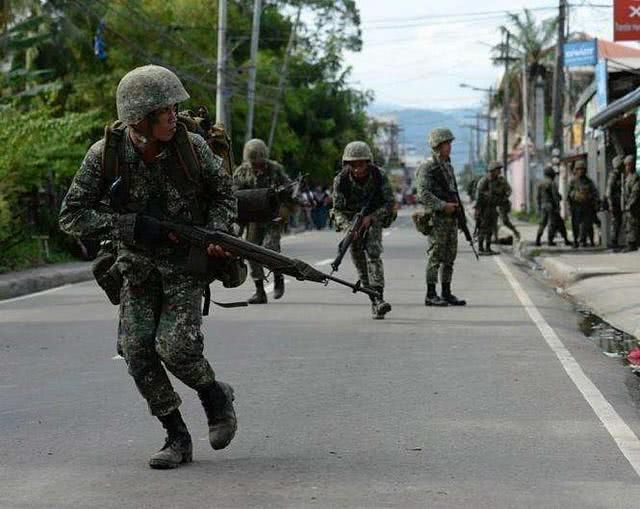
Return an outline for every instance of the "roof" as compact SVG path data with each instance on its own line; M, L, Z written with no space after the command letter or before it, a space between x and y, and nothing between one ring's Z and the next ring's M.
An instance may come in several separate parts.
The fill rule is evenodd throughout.
M599 58L614 60L622 58L640 58L640 49L638 49L614 42L599 39L597 40L598 46L598 54Z
M592 118L589 124L591 128L604 127L622 115L636 108L640 105L640 88L632 92L615 101Z

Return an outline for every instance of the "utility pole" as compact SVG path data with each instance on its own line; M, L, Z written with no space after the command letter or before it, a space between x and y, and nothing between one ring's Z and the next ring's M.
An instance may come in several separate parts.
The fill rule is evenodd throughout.
M257 55L259 42L260 22L262 7L262 0L254 0L253 20L250 53L249 73L248 82L248 93L247 100L248 104L247 113L247 120L245 136L245 142L249 141L253 136L254 113L255 105L256 80L257 70Z
M508 138L509 131L510 87L508 72L509 71L510 55L510 40L511 34L507 30L506 35L506 42L504 60L504 77L503 106L503 151L502 158L504 175L506 176L508 172L508 157L509 153Z
M273 144L280 109L284 94L284 90L286 82L288 63L291 54L296 40L298 26L300 21L301 11L302 7L299 7L297 13L295 22L292 27L285 53L282 68L280 73L278 89L278 95L274 107L268 141L267 145L270 151Z
M553 147L559 149L561 155L563 151L563 130L562 119L563 115L564 81L564 54L565 32L566 6L566 0L559 0L559 5L558 26L556 56L554 71L553 96L552 105L553 135Z
M523 114L524 162L524 173L525 195L525 211L528 213L530 209L530 172L529 149L529 131L528 84L527 67L526 54L522 60L522 76L523 98Z
M491 119L492 103L491 105L492 100L493 90L491 86L488 90L488 95L487 116L486 121L487 119L487 129L486 152L486 163L488 167L492 157L491 150Z
M476 159L479 163L482 159L481 154L481 132L480 123L481 115L479 111L476 115Z
M227 12L227 0L219 0L218 5L218 29L217 52L217 79L216 102L216 123L220 123L224 124L226 121L225 95L226 91L226 81L225 77L226 69L226 34Z

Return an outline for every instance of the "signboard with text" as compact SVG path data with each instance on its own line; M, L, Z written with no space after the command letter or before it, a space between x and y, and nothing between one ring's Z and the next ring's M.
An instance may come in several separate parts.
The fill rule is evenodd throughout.
M597 39L586 41L573 41L569 42L564 45L564 63L565 67L577 67L592 66L596 65L598 58Z
M614 0L614 41L633 41L640 40L640 0Z

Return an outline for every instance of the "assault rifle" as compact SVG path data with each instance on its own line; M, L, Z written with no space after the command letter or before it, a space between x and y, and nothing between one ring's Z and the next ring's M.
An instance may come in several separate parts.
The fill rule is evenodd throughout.
M331 264L332 272L337 272L341 264L344 257L348 251L355 237L360 231L362 228L362 222L368 211L368 205L365 205L355 216L346 234L338 245L338 252L336 257ZM366 232L362 232L363 235L366 235Z
M456 213L459 227L471 247L473 253L479 262L479 256L476 250L474 242L473 237L468 227L467 222L466 213L458 192L457 191L453 195L453 199L457 202L458 206L456 210Z
M209 230L196 226L191 226L170 222L161 222L162 226L177 237L179 241L188 243L191 247L190 262L195 262L194 257L198 257L200 264L215 263L207 254L206 250L209 244L216 244L234 256L252 261L265 267L272 272L285 274L302 281L310 281L327 284L330 280L351 289L354 293L361 292L373 297L379 297L378 292L366 286L359 281L355 284L322 272L316 269L302 260L290 258L279 253L254 244L218 230Z

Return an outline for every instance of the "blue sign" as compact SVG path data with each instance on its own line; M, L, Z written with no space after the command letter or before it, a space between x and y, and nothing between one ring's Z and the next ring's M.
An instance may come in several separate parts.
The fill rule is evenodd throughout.
M595 66L598 60L598 56L597 39L586 41L573 41L564 44L564 63L565 67L572 67Z
M608 75L607 60L603 59L597 62L595 69L595 78L597 87L596 96L597 112L601 111L608 106Z

